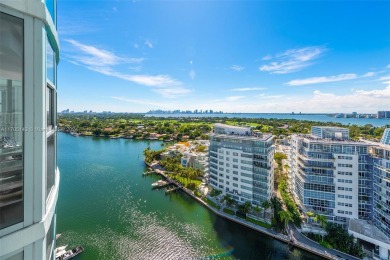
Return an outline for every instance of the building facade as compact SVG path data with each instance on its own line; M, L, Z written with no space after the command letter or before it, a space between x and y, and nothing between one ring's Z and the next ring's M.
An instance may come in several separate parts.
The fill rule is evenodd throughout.
M378 111L377 114L377 118L390 118L390 111Z
M222 194L229 195L239 203L244 203L248 201L255 205L260 205L264 201L269 201L272 195L274 180L274 168L273 163L274 149L274 138L271 134L253 133L249 127L238 127L221 124L214 124L214 131L210 136L209 159L209 184L215 189L222 191Z
M349 135L347 129L324 127L313 127L312 134L308 135L297 134L292 136L291 143L290 166L291 190L304 213L309 211L326 216L329 221L347 226L347 219L353 218L369 219L372 213L372 173L370 159L368 152L368 145L363 142L356 142L349 139Z
M386 128L388 129L385 129L384 133L381 139L381 143L384 145L390 145L390 128Z
M373 221L376 226L384 233L390 238L390 145L382 143L381 145L375 146L370 147L370 153L373 158L374 187L373 192Z
M56 69L59 59L59 44L56 26L56 0L2 0L0 4L0 259L54 259L53 252L56 246L55 240L56 232L56 207L59 184L59 172L56 161Z

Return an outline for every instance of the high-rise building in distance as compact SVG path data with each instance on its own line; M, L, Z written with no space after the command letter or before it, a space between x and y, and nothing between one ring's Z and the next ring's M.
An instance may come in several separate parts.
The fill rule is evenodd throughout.
M54 254L56 231L56 207L59 185L59 173L56 161L56 70L59 59L59 42L56 27L56 0L2 0L0 4L0 259L54 259Z

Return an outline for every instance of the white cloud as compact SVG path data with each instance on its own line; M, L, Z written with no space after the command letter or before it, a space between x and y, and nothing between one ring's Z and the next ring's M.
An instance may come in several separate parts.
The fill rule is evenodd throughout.
M232 70L239 72L245 69L243 66L237 65L233 65L229 68Z
M268 55L262 58L269 61L273 59L276 60L267 65L264 65L259 68L262 71L270 72L272 74L284 74L294 72L306 67L312 64L311 61L317 58L327 50L323 47L319 46L312 46L298 49L292 49L288 50L283 53L277 54L274 58Z
M298 79L290 81L284 84L291 86L298 86L314 84L325 83L341 81L355 79L359 77L355 74L339 74L341 75L331 76L315 77L303 79Z
M355 90L355 92L357 95L369 97L376 98L385 98L390 100L390 85L389 85L384 89L380 89L368 90Z
M262 99L278 99L286 96L282 95L267 95L263 93L256 96L257 97L258 97Z
M386 75L388 76L383 76L378 79L381 81L383 81L384 84L389 84L390 86L390 75Z
M186 88L180 87L165 87L163 88L154 88L153 90L161 95L166 98L174 98L186 95L192 92L192 90Z
M193 80L195 79L196 75L196 74L195 70L191 69L189 73L189 77Z
M389 64L385 67L388 68L390 69L390 64Z
M267 88L258 87L255 87L251 88L235 88L230 90L233 91L239 91L237 92L251 91L264 90Z
M155 47L154 46L150 40L146 39L144 43L147 47L151 48Z
M364 74L363 73L362 77L371 77L375 75L377 73L373 72L368 72Z
M112 96L111 97L111 98L117 100L126 102L131 103L143 105L146 105L158 107L167 107L168 104L165 102L157 102L149 100L137 99L132 99L124 97Z
M140 63L145 59L141 58L122 58L113 53L106 50L100 49L93 46L85 45L73 40L67 40L71 45L77 49L77 54L71 53L70 58L71 62L77 65L84 66L89 69L105 75L118 78L138 84L146 86L153 87L153 91L160 93L163 97L167 97L171 98L181 96L190 93L192 91L182 86L182 83L168 75L162 75L128 74L119 72L115 68L115 66L128 63ZM140 68L139 66L135 68Z
M230 97L226 97L226 101L236 101L240 99L245 98L245 96L228 96Z
M262 60L271 60L272 58L272 56L271 55L267 55L263 57Z
M235 102L233 107L230 103L216 103L214 109L217 110L222 110L226 112L251 112L256 113L277 112L281 113L292 112L329 113L358 111L368 113L374 113L388 106L390 97L390 85L388 85L385 89L365 90L355 90L348 94L340 95L332 93L325 93L318 90L313 91L311 95L307 96L292 96L288 97L284 96L270 96L264 95L259 97L255 96L255 101L246 99L245 102ZM259 102L259 98L267 98L267 101Z

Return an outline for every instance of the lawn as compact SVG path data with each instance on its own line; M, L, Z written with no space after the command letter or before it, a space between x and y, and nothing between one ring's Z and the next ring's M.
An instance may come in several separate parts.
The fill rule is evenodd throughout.
M225 208L224 207L223 212L227 213L231 215L235 215L235 212L229 209Z
M271 225L267 223L257 220L256 220L252 218L247 217L246 220L257 225L267 228L271 228Z
M184 177L172 174L168 174L168 176L184 185L187 185L189 183L194 183L196 188L199 187L202 182L201 180L195 179L184 178Z
M205 200L207 203L208 204L213 207L217 209L221 209L219 208L221 207L214 202L208 198L205 199Z

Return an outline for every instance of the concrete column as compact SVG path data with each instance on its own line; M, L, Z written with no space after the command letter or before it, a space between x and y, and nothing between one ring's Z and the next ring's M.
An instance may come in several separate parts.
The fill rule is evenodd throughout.
M383 247L379 246L379 255L381 259L388 259L389 255L388 249L387 249Z

